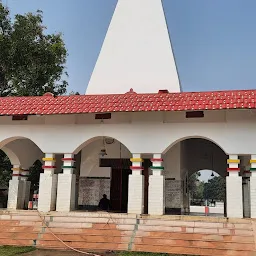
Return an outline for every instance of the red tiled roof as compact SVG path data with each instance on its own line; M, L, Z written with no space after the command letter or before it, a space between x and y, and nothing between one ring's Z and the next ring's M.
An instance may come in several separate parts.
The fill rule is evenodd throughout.
M85 113L128 112L162 111L178 111L201 110L239 109L251 109L256 108L255 102L256 100L256 90L235 90L233 91L197 92L167 93L143 94L138 94L131 92L125 94L107 95L83 95L61 96L55 97L47 95L38 97L10 97L0 98L0 115L33 115L38 114L42 115L63 114Z

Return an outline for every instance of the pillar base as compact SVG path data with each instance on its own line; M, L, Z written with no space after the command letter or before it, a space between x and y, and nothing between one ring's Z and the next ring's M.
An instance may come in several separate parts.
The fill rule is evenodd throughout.
M76 179L76 175L74 174L67 174L63 173L65 174L59 174L58 177L58 183L57 196L57 200L56 211L69 212L75 209L75 191Z
M128 213L139 214L145 213L144 212L144 176L142 175L134 175L134 174L129 176L129 182L128 201Z
M58 180L58 176L57 174L47 173L41 173L40 176L39 190L38 209L39 211L44 212L54 211L56 208L57 185Z
M151 175L149 178L149 186L148 205L148 214L153 215L163 215L165 210L164 188L165 180L163 176L161 176Z
M24 208L24 181L20 180L20 178L18 177L16 177L9 181L9 182L8 203L7 208L11 210L22 209Z

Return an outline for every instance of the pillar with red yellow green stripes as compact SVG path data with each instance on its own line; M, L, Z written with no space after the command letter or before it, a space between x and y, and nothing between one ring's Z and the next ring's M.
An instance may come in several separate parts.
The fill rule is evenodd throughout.
M148 214L155 215L163 215L165 211L165 199L164 192L165 182L163 174L164 167L163 166L163 160L161 156L161 154L154 154L152 160L151 158L152 165L150 168L152 171L152 176L151 174L149 178L148 205Z
M240 160L237 155L233 154L229 155L229 159L227 161L228 166L227 171L228 171L228 175L226 178L226 186L227 208L227 217L232 218L243 218L243 208L242 187L242 178L243 177L239 176L240 168L239 169Z
M251 168L250 169L251 173L250 182L250 206L251 218L256 218L256 153L255 155L251 155L250 164Z
M44 162L44 167L43 165L44 173L40 173L39 191L38 206L38 210L44 212L54 211L56 208L57 185L57 181L58 177L55 173L55 168L56 168L55 164L56 160L55 158L55 154L51 153L46 153L44 158L42 159Z
M132 173L129 177L128 201L128 213L132 213L141 214L144 212L144 175L142 175L143 168L142 163L143 163L143 159L141 158L141 154L133 154L133 157L129 160L132 162L132 166L130 167L132 171Z
M76 179L76 175L74 174L75 164L74 154L64 154L64 156L62 159L63 164L62 169L63 169L63 173L58 174L58 180L57 199L57 203L56 210L58 211L67 212L71 211L75 209L75 193Z

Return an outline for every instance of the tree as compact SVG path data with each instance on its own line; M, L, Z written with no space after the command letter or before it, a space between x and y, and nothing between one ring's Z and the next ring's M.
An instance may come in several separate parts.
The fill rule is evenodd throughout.
M205 199L210 199L221 201L225 201L226 193L226 184L225 179L220 176L216 177L215 175L215 177L211 179L205 184L204 191L204 195Z
M4 7L0 0L0 97L9 96L40 96L47 92L51 92L55 95L60 95L66 93L67 81L63 79L63 76L68 74L65 71L65 65L67 56L67 52L61 33L53 34L45 34L46 27L43 24L43 13L38 10L35 14L29 13L22 15L16 15L13 21L10 18L8 9ZM7 185L11 175L11 164L7 156L0 149L0 184ZM30 169L30 174L29 178L32 182L32 187L36 186L36 180L39 180L39 175L42 168L37 161Z
M188 185L191 197L193 198L191 199L203 199L203 191L204 183L199 180L200 174L201 176L200 172L196 172L190 176Z
M50 92L56 95L60 95L66 93L67 81L62 79L65 70L65 66L67 53L61 34L45 34L46 27L43 24L43 13L37 10L36 14L29 13L24 15L16 15L13 23L9 15L9 11L0 2L0 25L1 29L0 36L0 96L38 96L42 95L46 92Z

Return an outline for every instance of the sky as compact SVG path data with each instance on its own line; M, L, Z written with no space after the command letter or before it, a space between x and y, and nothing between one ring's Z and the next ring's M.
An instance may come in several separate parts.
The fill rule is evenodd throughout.
M256 7L256 0L163 0L163 3L179 74L183 91L198 91L244 89L256 89L255 83L256 70L256 17L255 13ZM44 12L44 22L49 33L62 32L69 55L67 62L67 70L69 74L69 86L68 91L77 91L81 94L84 94L104 39L109 24L115 8L117 0L1 0L8 4L12 17L18 13L34 12L39 9ZM206 180L210 177L211 171L203 171L201 179Z
M183 91L199 91L241 89L255 89L256 63L256 32L255 28L256 20L256 0L163 0L164 8L172 42ZM49 32L62 32L69 54L67 64L67 70L69 74L69 91L77 91L81 94L85 93L86 88L95 64L109 24L114 11L117 0L2 0L4 3L8 3L12 16L18 13L35 12L38 8L44 12L44 23L47 27Z

